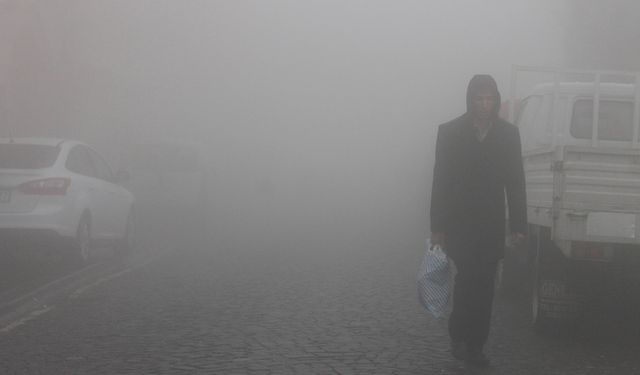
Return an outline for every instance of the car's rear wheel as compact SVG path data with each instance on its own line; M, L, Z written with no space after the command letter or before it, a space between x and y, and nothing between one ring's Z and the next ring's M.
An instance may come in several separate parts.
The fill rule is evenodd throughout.
M85 214L81 219L79 223L74 244L73 254L75 259L82 264L86 264L90 259L92 254L91 239L91 227L89 217Z

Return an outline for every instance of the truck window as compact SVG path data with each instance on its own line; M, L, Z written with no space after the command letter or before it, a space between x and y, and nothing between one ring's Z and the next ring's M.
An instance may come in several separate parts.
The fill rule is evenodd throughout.
M598 140L631 142L633 131L633 103L631 102L608 100L601 100L599 109L598 130ZM578 99L574 105L570 130L571 135L576 138L583 139L592 139L593 113L593 99Z

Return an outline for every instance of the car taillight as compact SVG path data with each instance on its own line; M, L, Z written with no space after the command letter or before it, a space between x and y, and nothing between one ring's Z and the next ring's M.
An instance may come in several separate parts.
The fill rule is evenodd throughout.
M65 195L70 184L70 178L47 178L27 182L20 185L18 190L25 194L48 195Z

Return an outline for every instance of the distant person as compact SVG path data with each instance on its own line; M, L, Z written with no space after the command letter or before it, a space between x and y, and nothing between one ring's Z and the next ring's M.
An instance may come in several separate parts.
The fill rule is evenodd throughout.
M489 334L494 291L494 281L498 262L505 254L505 191L508 205L509 228L513 243L523 242L527 226L525 184L521 153L521 144L518 128L498 117L500 97L495 79L488 75L476 75L469 82L466 99L468 112L457 118L439 126L436 146L431 205L431 242L440 245L454 263L457 270L453 295L453 307L449 320L452 356L475 365L488 366L490 361L482 351Z

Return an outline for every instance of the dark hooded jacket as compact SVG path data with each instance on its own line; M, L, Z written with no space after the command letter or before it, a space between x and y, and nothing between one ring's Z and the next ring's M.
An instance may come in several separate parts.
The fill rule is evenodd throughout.
M438 127L438 131L431 201L431 232L445 234L444 250L455 261L494 262L504 257L506 218L505 195L508 208L509 228L512 233L526 233L527 226L525 185L519 132L517 127L498 117L499 103L495 107L491 117L492 125L483 141L477 139L473 118L472 98L479 90L489 87L495 91L500 104L500 98L496 83L490 75L480 75L472 77L467 92L467 113Z

